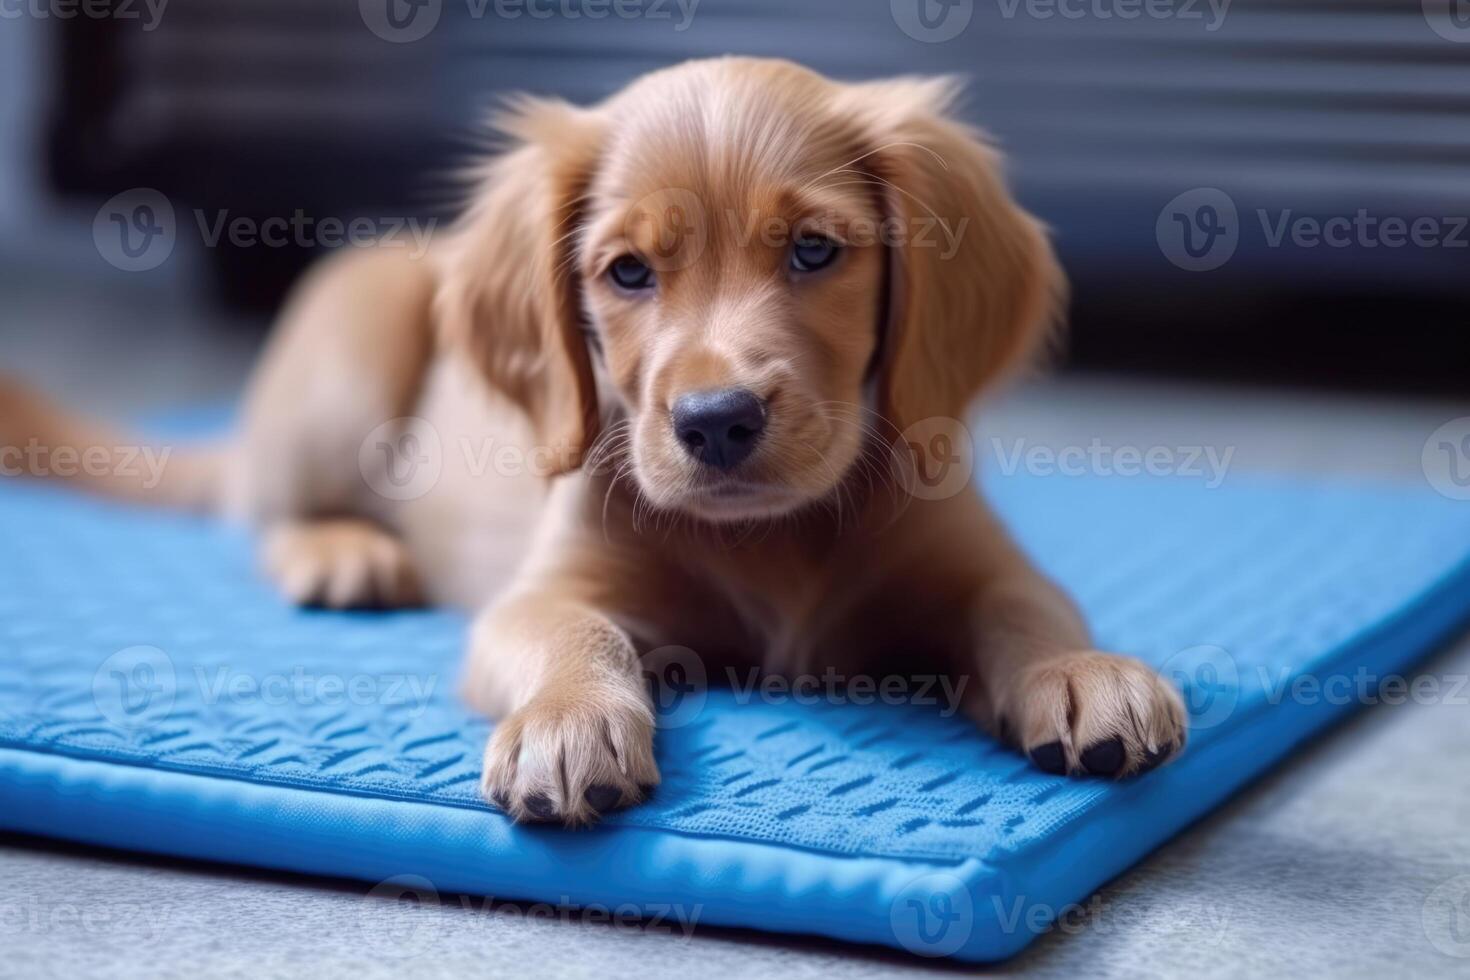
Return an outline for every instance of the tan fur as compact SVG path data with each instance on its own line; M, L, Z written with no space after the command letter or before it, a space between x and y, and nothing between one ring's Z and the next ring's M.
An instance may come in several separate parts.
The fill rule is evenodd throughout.
M1009 198L993 151L946 114L954 87L941 79L841 85L783 61L719 58L652 73L597 107L523 101L499 122L518 143L484 168L466 218L424 263L366 251L335 259L303 285L253 386L236 466L220 504L268 529L267 567L293 598L341 606L428 599L484 605L473 631L464 694L501 721L485 752L484 793L518 818L587 824L604 808L635 803L657 782L651 707L639 659L675 643L696 651L713 677L722 665L760 664L770 671L945 672L969 679L965 708L1026 751L1054 743L1073 772L1089 747L1116 737L1126 754L1115 776L1144 769L1184 744L1184 715L1176 692L1138 661L1094 651L1074 605L1026 560L972 487L935 501L904 494L908 453L902 431L931 418L963 419L977 394L1028 364L1055 324L1064 284L1042 229ZM767 427L754 454L728 477L701 470L673 437L669 408L681 393L742 385L767 401ZM410 413L427 418L443 444L443 474L428 494L393 504L367 492L357 455L368 431ZM831 268L797 277L787 267L791 237L815 231L848 243ZM532 451L540 463L511 472L477 473L457 447L487 442ZM657 270L657 289L634 297L608 284L607 266L632 250ZM933 219L949 230L949 246L916 241L917 225ZM888 220L905 231L892 239L864 240L860 230ZM785 234L750 233L768 220Z
M176 446L155 442L143 443L136 435L75 415L17 379L0 374L0 471L14 475L68 480L89 491L135 502L196 511L213 511L221 494L229 452L225 446ZM142 464L145 452L157 473ZM31 472L30 460L39 460L39 470ZM52 455L59 450L71 455L61 459ZM47 455L29 454L37 446Z
M354 518L282 524L271 529L265 538L263 556L265 569L293 602L305 605L322 605L333 608L399 608L418 604L422 600L416 572L400 538L371 523Z

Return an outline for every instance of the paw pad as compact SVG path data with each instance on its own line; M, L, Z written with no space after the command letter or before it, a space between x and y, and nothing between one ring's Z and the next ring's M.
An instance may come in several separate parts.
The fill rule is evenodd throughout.
M1115 737L1095 744L1081 753L1080 763L1087 773L1097 776L1115 776L1122 770L1127 760L1127 754L1122 738Z
M1038 768L1046 772L1057 775L1064 775L1067 770L1064 748L1059 740L1033 748L1029 753L1032 763Z
M604 814L616 808L622 797L622 792L618 787L605 785L595 785L588 788L584 793L584 798L589 805L600 814Z

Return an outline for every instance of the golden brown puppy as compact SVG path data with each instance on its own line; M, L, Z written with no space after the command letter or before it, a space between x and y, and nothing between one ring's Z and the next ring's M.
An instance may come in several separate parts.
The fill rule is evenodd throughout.
M580 824L637 801L660 779L653 756L654 718L639 659L673 644L693 649L709 665L754 663L787 675L835 666L847 673L926 669L968 677L966 709L1048 770L1124 776L1155 765L1184 744L1184 717L1178 694L1139 661L1095 651L1074 605L1019 552L973 488L943 496L905 492L930 442L903 436L962 418L979 392L1028 363L1055 322L1064 285L1043 231L1006 193L994 153L946 114L954 87L942 79L840 84L786 62L735 58L692 62L646 76L596 107L525 100L498 122L517 144L485 167L464 220L423 262L385 248L348 253L319 269L298 291L251 386L242 437L217 481L217 505L267 530L267 567L294 600L340 606L450 601L484 606L473 630L465 691L475 706L501 719L485 751L483 792L518 818ZM435 470L429 486L400 493L403 442ZM189 470L186 497L198 490L198 465Z

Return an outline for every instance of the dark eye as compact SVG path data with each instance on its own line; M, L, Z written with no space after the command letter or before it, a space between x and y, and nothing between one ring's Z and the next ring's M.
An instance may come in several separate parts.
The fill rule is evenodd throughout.
M796 239L792 250L791 265L796 271L805 272L816 271L829 265L839 253L840 247L837 243L823 236L809 236Z
M642 261L631 255L624 255L614 261L607 273L614 283L625 290L643 290L651 287L654 281L652 270Z

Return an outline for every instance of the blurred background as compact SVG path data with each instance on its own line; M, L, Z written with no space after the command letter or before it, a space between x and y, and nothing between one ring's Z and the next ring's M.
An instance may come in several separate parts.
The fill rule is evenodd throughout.
M519 89L596 101L642 72L687 58L732 52L791 57L840 78L959 71L972 81L965 113L1004 147L1020 198L1052 225L1075 290L1068 369L1408 392L1466 392L1470 344L1470 7L1462 0L735 0L87 0L4 0L0 20L0 247L8 359L34 365L59 332L132 351L159 338L153 362L182 395L215 391L228 383L192 354L219 352L227 365L252 348L287 287L315 254L338 242L330 225L361 219L383 236L405 221L446 220L455 204L447 175L475 152L476 122L498 94ZM240 218L254 226L299 215L307 230L271 244L218 233ZM141 238L151 213L168 224L141 259L117 253L125 225Z

